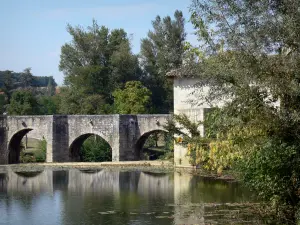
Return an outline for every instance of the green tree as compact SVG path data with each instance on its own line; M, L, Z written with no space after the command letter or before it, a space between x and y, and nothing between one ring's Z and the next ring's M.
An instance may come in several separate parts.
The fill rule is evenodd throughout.
M3 90L6 95L7 95L8 101L9 102L11 97L11 93L14 87L14 84L12 76L12 71L11 71L8 70L3 72Z
M49 96L53 96L55 93L55 87L56 85L54 80L52 76L50 76L48 80L47 89L47 95Z
M56 96L40 96L38 99L39 114L44 115L53 115L58 113L59 109L59 105L60 101L59 102L59 97L58 95Z
M198 83L200 87L210 86L210 90L206 96L199 92L199 101L212 101L224 99L228 100L223 109L221 115L227 120L216 118L217 137L226 140L231 140L232 147L240 150L243 156L239 163L239 167L245 182L263 198L273 203L272 205L276 207L279 219L287 218L286 223L300 221L300 163L300 139L299 135L300 127L300 94L299 89L300 53L299 28L300 18L300 4L299 0L283 1L271 1L267 0L253 1L244 0L240 1L226 0L215 1L193 0L191 7L191 20L203 45L202 49L205 55L197 67L199 76L203 82Z
M104 102L103 106L106 104L113 104L112 93L116 88L122 88L127 81L139 79L140 74L140 70L137 56L131 53L130 42L126 32L122 29L117 29L109 31L109 29L103 26L100 27L94 19L93 24L86 29L79 27L74 27L68 25L67 30L73 39L71 43L64 44L61 49L60 70L64 72L65 78L65 83L70 90L68 97L73 96L80 96L84 98L88 96L94 96L93 99L97 96L102 99L100 103ZM67 98L61 102L68 104L69 102L74 110L69 113L76 113L80 111L81 105L77 105L77 110L73 102L77 100L73 98ZM100 110L96 108L92 113L96 113Z
M3 114L5 112L6 98L5 93L0 90L0 114Z
M60 94L56 95L59 99L58 108L58 112L62 114L106 114L112 112L112 110L109 104L105 103L105 101L101 95L97 94L93 94L87 95L77 91L75 89L67 87L62 87L64 88L60 88Z
M38 104L37 100L30 91L26 90L18 90L13 92L12 97L10 103L8 107L8 114L11 115L31 115L38 114Z
M33 80L33 76L31 72L31 68L28 68L24 69L23 73L21 73L20 81L21 81L23 87L26 88L27 88L31 86Z
M96 162L111 161L112 159L112 151L110 145L103 139L97 136L91 136L84 142L82 147L81 150L82 158L84 162Z
M131 81L127 82L124 89L119 89L115 90L113 94L114 98L114 104L116 112L122 114L134 114L145 113L149 112L150 106L150 101L151 93L147 88L143 86L141 82L137 81Z
M186 38L185 27L185 20L181 11L176 11L174 14L175 19L173 21L170 16L163 18L159 16L152 22L153 30L148 32L148 37L143 39L141 43L141 64L144 71L143 83L152 91L152 102L156 112L167 113L173 108L173 93L172 82L166 78L166 73L173 69L180 67L182 65L184 52L184 42Z

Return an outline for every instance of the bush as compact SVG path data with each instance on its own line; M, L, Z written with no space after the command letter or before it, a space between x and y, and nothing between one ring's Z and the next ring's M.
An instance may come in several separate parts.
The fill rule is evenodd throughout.
M237 168L239 171L245 184L253 190L257 192L260 197L264 200L270 201L273 208L279 218L283 219L285 223L292 223L295 219L296 218L300 219L299 214L300 194L300 160L299 147L280 142L281 141L270 139L265 141L265 143L259 146L254 146L252 150L246 157L240 159Z
M41 140L38 146L38 150L35 152L35 156L36 162L45 162L46 160L46 159L47 143L45 139L43 138L42 142Z
M110 145L103 139L97 136L90 136L83 144L82 149L81 147L82 157L84 162L96 162L111 161L112 159L112 151Z

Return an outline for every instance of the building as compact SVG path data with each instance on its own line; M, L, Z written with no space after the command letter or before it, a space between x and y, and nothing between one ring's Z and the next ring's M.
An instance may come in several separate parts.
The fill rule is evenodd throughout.
M211 108L216 107L220 107L225 103L219 102L213 104L209 104L206 102L199 102L199 95L205 96L209 89L209 87L200 87L200 78L196 77L196 71L191 67L184 67L168 72L167 77L173 80L174 100L174 114L183 114L187 115L190 120L194 122L204 121L205 115ZM189 157L186 156L187 152L187 148L181 145L174 143L174 162L175 166L180 167L188 167L192 165L189 162ZM205 131L204 127L201 123L198 128L202 137Z

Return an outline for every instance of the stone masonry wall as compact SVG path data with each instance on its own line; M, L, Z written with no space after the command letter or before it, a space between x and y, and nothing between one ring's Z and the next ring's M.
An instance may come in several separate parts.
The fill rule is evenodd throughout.
M119 161L139 160L136 150L137 141L144 135L157 130L163 130L162 126L171 115L54 115L52 116L4 116L0 117L0 164L8 164L9 147L12 142L12 149L19 145L22 138L26 133L30 132L30 137L42 140L44 137L47 142L47 155L46 162L68 162L72 160L70 151L70 147L79 140L82 141L90 135L94 134L98 135L108 142L112 149L112 161ZM20 153L16 151L13 160Z
M174 78L173 84L174 94L174 114L183 114L187 115L190 120L194 122L204 121L206 112L213 106L206 103L199 105L197 94L201 93L201 95L205 96L209 89L209 87L200 88L197 84L200 80L195 78L188 78L182 77L180 78ZM174 164L177 166L191 166L189 162L189 158L186 156L187 152L186 148L180 145L175 143L174 148ZM203 137L204 136L205 130L203 125L199 125L198 129ZM216 106L220 107L225 103L220 101L221 102L214 103L214 107Z
M7 132L8 128L7 121L7 117L3 116L0 116L0 164L6 164L8 163L8 159L7 142Z

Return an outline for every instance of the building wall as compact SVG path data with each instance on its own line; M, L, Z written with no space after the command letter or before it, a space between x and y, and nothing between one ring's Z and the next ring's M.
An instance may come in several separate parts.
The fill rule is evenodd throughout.
M173 86L174 90L174 114L183 114L187 115L190 120L194 122L203 121L206 113L211 107L209 104L205 103L200 105L199 102L199 93L205 96L209 89L208 87L200 88L197 84L200 80L196 78L185 78L174 78ZM190 166L189 159L186 155L187 153L187 149L181 145L174 143L174 164L179 167L182 166ZM205 130L203 125L200 125L198 129L203 137ZM224 104L220 102L214 105L217 106L221 106Z

